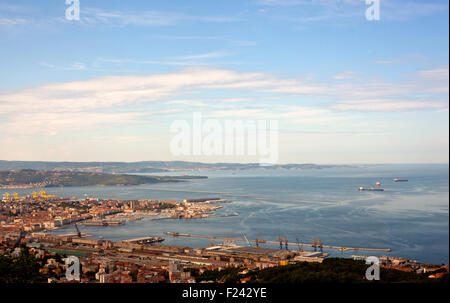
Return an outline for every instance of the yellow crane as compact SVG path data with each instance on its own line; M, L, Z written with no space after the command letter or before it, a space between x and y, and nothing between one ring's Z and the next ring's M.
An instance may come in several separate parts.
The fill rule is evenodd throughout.
M10 199L11 195L7 192L3 194L3 201L10 201Z
M323 250L323 245L320 239L320 236L318 239L318 247L322 253Z

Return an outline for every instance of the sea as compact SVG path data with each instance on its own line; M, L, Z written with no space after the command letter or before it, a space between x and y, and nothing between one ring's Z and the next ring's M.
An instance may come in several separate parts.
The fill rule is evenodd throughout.
M216 211L217 217L202 219L178 219L130 221L123 225L103 227L79 225L81 231L95 238L107 239L116 241L152 235L165 237L163 244L202 247L211 245L211 239L166 236L166 231L202 235L277 241L277 237L286 237L289 243L311 243L319 238L324 245L352 247L390 248L392 252L354 251L341 252L335 249L324 249L330 256L349 257L353 255L405 257L412 260L436 264L449 264L449 165L401 164L395 165L367 165L355 168L331 168L296 170L227 170L223 171L162 173L147 175L180 175L184 174L208 176L208 179L195 179L178 183L161 183L136 186L105 186L45 188L48 193L68 197L115 198L125 200L150 199L180 201L184 199L218 197L232 201ZM55 230L54 234L75 233L74 225ZM21 195L30 194L31 189L7 189L0 192L16 192ZM376 181L384 191L359 191L359 187L377 187ZM278 244L266 244L262 247L279 248ZM408 182L394 182L393 178L408 179ZM298 249L297 246L287 244L289 249ZM213 245L220 244L223 240L214 240ZM249 245L245 241L236 243L240 245ZM304 246L305 251L314 249Z

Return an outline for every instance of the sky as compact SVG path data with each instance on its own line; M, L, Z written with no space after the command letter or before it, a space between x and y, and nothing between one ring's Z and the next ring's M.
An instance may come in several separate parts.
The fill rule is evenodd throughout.
M115 161L178 160L210 162L257 162L259 158L252 154L175 155L169 146L176 134L170 129L174 122L184 120L193 127L193 113L201 113L203 121L212 119L224 127L226 121L278 121L278 163L359 164L386 163L448 163L449 155L449 39L449 4L447 0L379 0L379 20L366 20L366 10L372 6L363 0L190 0L154 1L80 0L79 20L67 20L65 11L73 6L62 0L31 1L15 0L0 0L0 160L82 161Z

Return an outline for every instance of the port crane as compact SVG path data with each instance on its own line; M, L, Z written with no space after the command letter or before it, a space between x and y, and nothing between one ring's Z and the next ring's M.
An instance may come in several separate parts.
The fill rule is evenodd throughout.
M3 200L4 202L9 201L10 201L11 195L7 192L3 194Z
M255 247L259 247L260 245L260 243L266 243L266 241L262 240L261 241L262 233L263 232L260 232L258 237L255 241L256 245L255 243Z
M378 251L389 252L392 250L389 248L378 248L356 247L345 246L329 245L324 245L320 240L316 242L315 236L312 243L289 243L292 245L297 245L301 247L306 246L314 248L314 251L317 251L317 247L318 249L327 248L336 249L343 252L351 250L364 251ZM170 235L177 237L190 237L210 239L219 239L224 240L224 244L231 241L236 243L236 241L247 242L256 242L255 240L240 238L228 238L225 232L224 235L226 237L215 236L201 235L180 233L176 232L164 232L165 234ZM259 243L278 244L280 245L280 249L283 249L283 241L278 234L276 241L266 240L259 240Z
M303 244L300 245L298 236L296 236L296 241L299 251L299 252L303 252Z
M285 233L283 238L284 242L286 251L287 249L288 251L288 241Z
M82 238L82 235L76 223L74 224L77 231L77 236L80 238Z
M277 237L277 242L278 240L280 247L280 251L283 247L282 246L282 241L279 235Z
M245 234L242 233L243 236L246 241L247 241L249 247L250 245L251 247L251 243L250 242L245 235Z
M318 239L318 247L321 253L322 251L323 253L323 245L320 239L320 236Z

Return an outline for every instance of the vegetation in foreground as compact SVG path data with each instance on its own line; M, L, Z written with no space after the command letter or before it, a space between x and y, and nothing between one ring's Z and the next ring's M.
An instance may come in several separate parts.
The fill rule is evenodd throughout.
M19 248L12 254L9 253L5 254L0 254L0 283L43 283L47 282L47 278L40 270L42 266L42 262L38 262L34 255L30 254L26 248Z
M196 278L197 282L206 281L213 281L229 283L236 283L243 279L250 279L245 282L262 283L316 283L320 282L343 283L363 283L374 282L365 280L365 273L368 267L364 261L341 258L328 258L322 263L313 263L303 262L296 264L268 268L260 270L251 271L246 274L238 274L243 269L235 268L222 270L206 271L201 274L196 273ZM386 268L381 268L380 273L380 280L376 283L417 283L448 282L448 274L439 279L432 279L428 278L428 274L418 274L415 272L407 272Z

